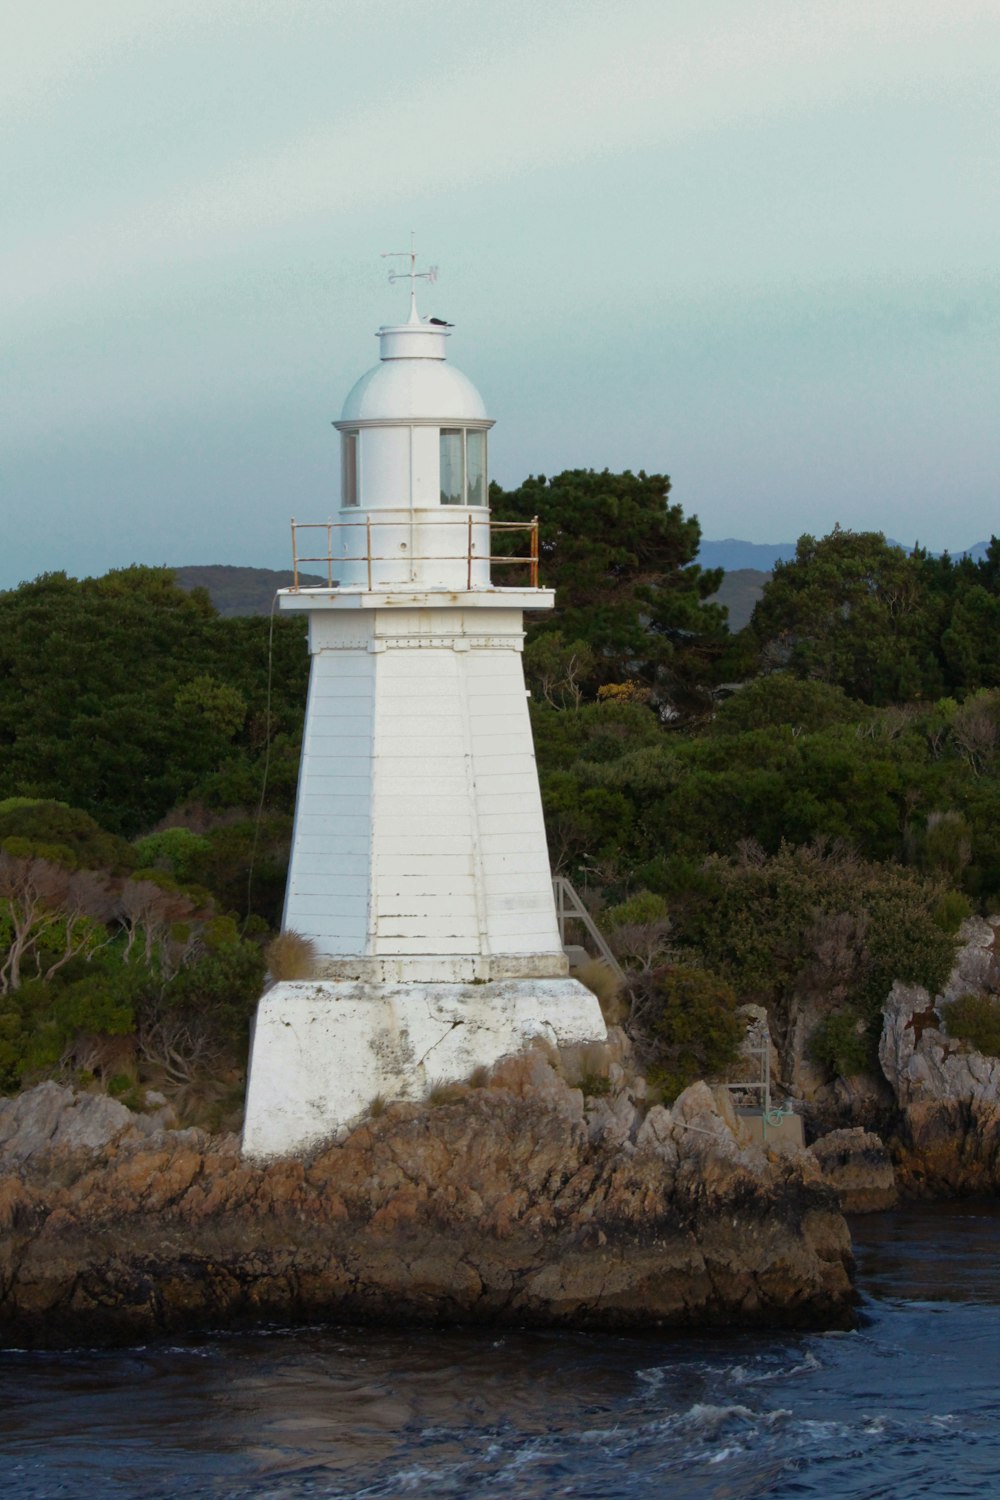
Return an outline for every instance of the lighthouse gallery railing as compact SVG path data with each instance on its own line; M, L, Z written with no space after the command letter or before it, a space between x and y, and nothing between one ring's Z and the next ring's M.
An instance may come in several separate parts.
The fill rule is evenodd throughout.
M337 582L333 576L334 565L346 562L367 564L368 588L372 588L372 563L398 561L398 554L381 554L374 549L377 545L376 533L381 529L398 529L398 518L382 522L367 516L356 521L304 523L292 519L293 591L300 590L299 571L302 564L323 564L326 568L328 587L337 587ZM435 556L424 554L421 561L465 561L467 565L467 587L471 589L473 563L485 561L491 565L527 565L531 588L538 588L539 541L537 516L528 522L489 521L490 551L487 557L475 550L473 526L481 527L482 522L469 515L467 523L467 540L464 550ZM525 555L493 554L494 534L529 532L529 552ZM307 555L299 551L299 532L319 532L325 536L326 550L319 554ZM356 552L333 553L334 532L358 531L361 549ZM440 523L454 529L455 521L452 517L428 517L424 513L420 518L421 527Z

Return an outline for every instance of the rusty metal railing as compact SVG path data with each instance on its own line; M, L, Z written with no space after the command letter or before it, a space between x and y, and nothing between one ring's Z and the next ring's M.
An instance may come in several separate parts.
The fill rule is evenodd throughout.
M369 591L373 585L373 563L402 561L400 553L384 554L373 550L373 532L390 527L396 529L405 524L398 516L391 521L380 521L368 515L351 521L305 523L292 520L293 591L300 591L299 572L302 564L325 564L327 588L334 588L338 585L333 575L334 564L365 563ZM473 562L485 562L490 566L527 565L531 589L538 589L539 541L537 516L526 522L489 521L490 552L486 554L476 553L474 531L484 524L470 515L467 519L465 546L462 550L437 554L423 554L410 560L421 562L464 562L466 566L466 586L471 590ZM494 534L529 532L529 552L525 555L494 554L493 549ZM333 553L334 532L358 531L362 533L362 551ZM299 531L325 533L326 550L313 555L299 552ZM430 525L448 525L454 529L461 518L420 514L413 518L421 528Z

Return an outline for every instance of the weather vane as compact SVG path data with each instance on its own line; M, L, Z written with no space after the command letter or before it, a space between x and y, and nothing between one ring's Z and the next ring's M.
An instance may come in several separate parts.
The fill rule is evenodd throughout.
M410 263L408 270L390 270L388 278L391 284L398 280L408 278L410 282L410 321L414 322L418 321L415 297L415 284L418 279L423 279L432 284L436 281L439 267L433 266L422 272L416 272L416 252L414 246L414 234L411 230L411 248L404 252L381 252L381 258L393 258L400 257L408 259Z

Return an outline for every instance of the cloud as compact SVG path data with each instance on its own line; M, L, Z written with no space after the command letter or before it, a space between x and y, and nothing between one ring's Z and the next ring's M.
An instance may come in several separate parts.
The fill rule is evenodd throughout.
M916 88L953 73L984 68L989 32L1000 42L1000 17L978 0L843 0L838 5L788 0L667 6L635 0L623 5L556 6L525 31L510 28L497 40L486 6L470 7L482 20L476 45L467 45L469 7L457 7L465 22L462 47L437 46L438 28L429 28L409 70L394 64L383 74L354 31L339 66L370 69L372 104L340 116L333 94L321 118L291 121L283 144L203 165L191 163L179 186L131 184L115 209L69 221L11 244L0 267L6 285L18 287L22 318L48 320L80 294L111 299L123 282L231 256L244 245L321 224L329 232L360 208L468 186L656 144L667 146L694 133L754 125L775 115L804 113L830 101ZM135 15L140 8L107 0L86 67L104 57L102 36L120 63L140 41ZM36 78L52 84L85 31L77 15L70 26L70 46L61 43ZM180 0L171 23L181 30L196 23L193 4ZM216 27L239 14L218 2L207 10ZM166 23L167 8L152 5L153 26ZM357 20L356 5L332 9ZM273 5L257 7L273 20Z

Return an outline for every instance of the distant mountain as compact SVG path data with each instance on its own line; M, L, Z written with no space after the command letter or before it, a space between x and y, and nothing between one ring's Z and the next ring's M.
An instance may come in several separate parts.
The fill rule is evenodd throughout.
M698 563L705 568L723 568L728 572L734 570L751 570L769 573L777 562L795 558L796 542L785 543L759 544L730 538L718 541L702 540L697 559Z
M723 567L726 571L750 569L770 572L777 561L785 561L795 558L796 542L760 544L730 538L718 541L702 540L697 559L701 566L708 568ZM955 560L966 556L977 562L986 556L989 543L983 540L966 549L949 552ZM886 538L891 545L901 546L909 552L913 546Z
M988 541L982 541L969 548L965 552L955 553L951 555L956 558L968 557L975 562L979 562L985 560L990 544Z
M269 614L276 590L292 586L293 572L260 568L223 565L182 566L173 570L177 584L182 588L190 591L197 587L205 588L220 615L228 617ZM305 586L318 586L326 582L322 577L299 572L299 583Z

